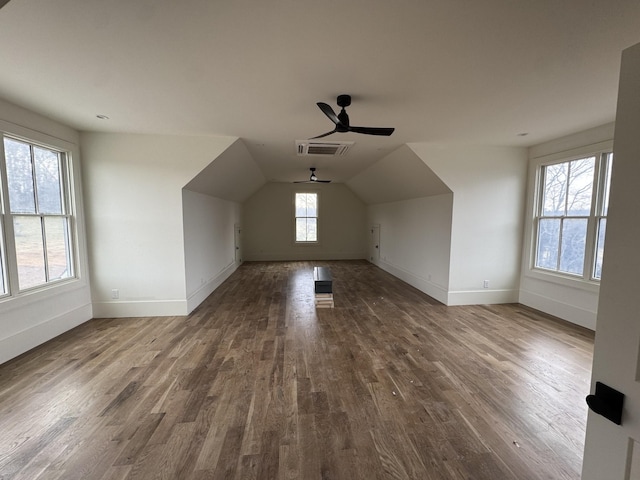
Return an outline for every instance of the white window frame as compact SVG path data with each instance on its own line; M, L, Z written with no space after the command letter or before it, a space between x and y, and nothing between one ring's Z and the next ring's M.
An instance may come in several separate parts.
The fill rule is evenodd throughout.
M63 141L49 143L40 141L27 134L23 135L0 129L0 253L2 273L5 284L6 292L0 291L0 301L4 301L32 295L36 293L55 289L78 280L80 268L79 259L79 248L77 230L77 213L75 205L75 189L79 187L74 180L72 161L72 147ZM9 190L4 147L5 137L14 140L28 144L30 148L39 147L56 152L61 155L60 167L63 215L37 213L33 214L11 213L9 205ZM71 271L68 277L60 279L48 279L43 283L25 288L20 288L19 283L18 265L14 232L14 216L29 216L41 218L50 217L63 217L67 219L68 239L69 248L68 257ZM46 239L43 239L44 254L46 259Z
M540 278L553 279L559 283L569 283L573 281L577 281L584 284L599 285L600 279L594 277L599 219L606 218L603 213L602 208L605 190L605 176L607 162L613 160L612 145L608 144L595 146L590 149L584 149L571 155L563 154L552 155L536 165L533 205L533 214L530 241L530 254L529 275ZM595 156L594 179L592 191L591 208L587 221L587 228L583 271L581 275L536 266L536 259L538 248L538 231L540 218L545 218L541 215L543 202L544 182L544 167L583 159Z
M293 241L295 245L318 245L320 242L320 192L306 189L304 190L298 190L294 191L292 200L293 218ZM297 239L297 218L299 218L296 214L296 196L299 194L311 194L316 196L316 233L317 233L315 241L302 241ZM306 218L314 218L312 217L303 217Z

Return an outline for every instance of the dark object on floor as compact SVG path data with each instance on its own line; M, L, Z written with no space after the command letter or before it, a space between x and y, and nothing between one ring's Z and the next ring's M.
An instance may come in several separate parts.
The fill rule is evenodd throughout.
M321 293L332 293L332 278L330 270L328 267L314 267L314 286L316 294Z

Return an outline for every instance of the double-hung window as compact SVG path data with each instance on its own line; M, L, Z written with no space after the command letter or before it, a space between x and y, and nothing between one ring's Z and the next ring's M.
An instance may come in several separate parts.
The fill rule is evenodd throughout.
M2 188L0 211L2 215L2 275L0 282L0 294L13 294L43 286L75 276L74 255L72 237L72 222L68 158L67 153L10 136L3 136L0 160L0 177Z
M600 152L584 157L542 166L539 171L538 191L535 222L535 253L534 268L588 280L599 280L601 276L609 192L611 165L613 158L612 152Z
M318 243L318 193L295 193L295 243Z

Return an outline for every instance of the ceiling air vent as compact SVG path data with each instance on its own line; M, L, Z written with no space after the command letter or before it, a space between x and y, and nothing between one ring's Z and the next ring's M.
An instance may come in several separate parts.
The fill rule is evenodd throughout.
M355 142L335 142L307 140L296 140L297 155L302 156L316 155L335 156L345 156L349 150L354 143Z

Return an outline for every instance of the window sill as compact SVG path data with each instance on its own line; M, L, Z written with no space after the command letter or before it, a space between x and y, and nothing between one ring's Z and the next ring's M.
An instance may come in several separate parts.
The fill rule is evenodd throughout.
M86 281L79 278L73 278L62 281L56 282L52 284L20 292L12 295L8 295L0 298L0 310L7 311L16 308L20 308L25 305L48 300L69 293L86 288L88 285Z
M529 269L524 276L528 278L564 286L590 292L597 293L599 292L600 285L599 281L586 280L582 278L570 276L538 269Z

